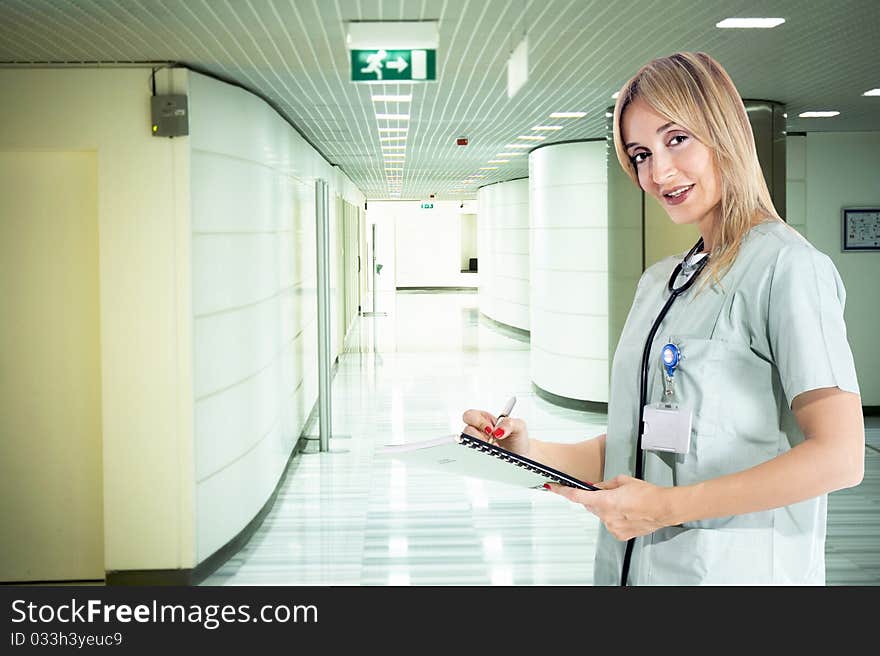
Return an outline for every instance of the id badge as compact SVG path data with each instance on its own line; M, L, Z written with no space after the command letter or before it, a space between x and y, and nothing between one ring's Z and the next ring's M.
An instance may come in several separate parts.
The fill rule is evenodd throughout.
M689 452L691 437L692 413L690 409L673 403L658 403L650 405L645 405L643 413L644 428L642 436L642 448L646 450L669 452L685 455Z

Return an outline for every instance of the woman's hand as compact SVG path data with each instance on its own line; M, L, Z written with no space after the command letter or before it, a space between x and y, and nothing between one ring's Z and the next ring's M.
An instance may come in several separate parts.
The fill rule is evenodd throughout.
M523 456L528 456L529 450L529 439L526 424L523 420L516 418L504 417L493 434L492 429L496 421L496 417L490 413L485 411L470 409L463 414L463 420L466 425L462 431L464 433L491 443L497 444L503 448Z
M611 480L596 484L601 489L597 491L582 490L558 484L547 484L545 487L571 501L582 505L600 519L612 536L621 541L649 534L658 529L677 523L672 518L672 508L671 497L673 488L660 487L629 476L621 475Z

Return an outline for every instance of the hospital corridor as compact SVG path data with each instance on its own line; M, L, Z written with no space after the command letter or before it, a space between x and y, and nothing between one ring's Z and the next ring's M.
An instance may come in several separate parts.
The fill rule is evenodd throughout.
M0 590L73 586L105 591L166 585L202 595L244 587L348 587L809 586L880 586L880 141L880 2L848 0L827 4L797 0L10 0L0 2Z
M533 391L528 376L528 341L480 316L476 293L402 292L383 300L389 316L361 318L341 359L334 383L334 436L330 453L304 456L292 463L272 510L246 546L203 582L211 585L591 585L597 518L543 491L512 489L500 483L452 479L441 473L402 466L375 454L379 445L432 438L461 428L460 408L500 406L508 393L517 396L517 413L526 418L535 435L570 443L605 431L607 419L602 413L566 409L544 400ZM862 485L830 496L826 561L828 585L880 585L880 557L876 546L880 536L880 419L867 419L866 475Z

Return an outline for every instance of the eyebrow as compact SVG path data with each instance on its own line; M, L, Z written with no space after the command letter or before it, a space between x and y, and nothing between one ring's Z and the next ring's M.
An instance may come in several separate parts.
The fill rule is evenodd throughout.
M656 134L659 134L663 132L671 126L676 124L673 122L667 122L661 126L656 130ZM627 149L633 146L638 145L637 142L633 142L625 144L625 148Z

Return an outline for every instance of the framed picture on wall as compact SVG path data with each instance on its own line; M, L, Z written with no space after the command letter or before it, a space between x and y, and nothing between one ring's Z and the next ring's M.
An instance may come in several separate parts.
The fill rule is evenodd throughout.
M843 208L842 213L842 251L880 251L880 208Z

